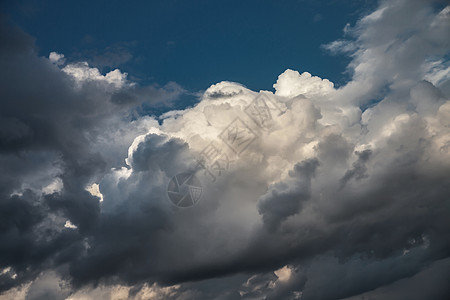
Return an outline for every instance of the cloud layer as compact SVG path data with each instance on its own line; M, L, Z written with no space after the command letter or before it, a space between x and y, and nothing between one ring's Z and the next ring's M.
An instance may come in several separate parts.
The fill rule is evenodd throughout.
M345 85L336 89L330 80L287 69L274 84L275 92L250 90L240 84L226 81L214 84L204 92L194 107L168 112L159 117L145 116L140 108L145 104L158 105L170 103L185 91L174 83L163 86L141 86L128 80L126 74L117 69L105 74L83 62L65 64L64 55L52 52L48 58L36 56L31 37L5 23L1 28L1 68L0 162L3 171L0 177L0 288L6 298L13 296L28 299L120 299L193 299L352 299L363 296L373 299L397 299L406 295L419 298L445 299L450 293L442 279L449 275L450 214L450 81L447 55L450 50L450 7L438 3L399 0L380 3L378 9L346 29L346 38L323 46L330 51L352 56L348 69L353 78ZM196 205L188 208L177 208L167 197L167 187L172 177L183 172L194 172L202 184L202 198Z

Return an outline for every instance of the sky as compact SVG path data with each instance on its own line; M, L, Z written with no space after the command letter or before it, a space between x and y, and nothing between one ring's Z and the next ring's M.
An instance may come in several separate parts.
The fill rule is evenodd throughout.
M0 5L0 282L0 300L83 299L303 299L449 299L450 291L446 279L450 274L450 5L440 0L347 1L166 1L126 2L111 1L3 1Z
M270 90L278 75L288 68L313 71L340 84L348 78L342 74L349 60L344 57L336 59L319 46L341 37L343 29L347 23L354 23L360 15L376 5L376 1L329 1L325 2L307 1L189 1L170 0L166 1L135 1L127 5L120 1L73 1L67 2L53 1L27 2L7 1L3 6L9 17L25 31L35 38L38 54L44 56L53 51L64 54L70 62L84 60L104 72L119 67L138 83L163 85L169 82L176 82L191 92L204 91L213 83L225 80L239 82L254 90ZM184 97L183 101L195 102L195 97Z

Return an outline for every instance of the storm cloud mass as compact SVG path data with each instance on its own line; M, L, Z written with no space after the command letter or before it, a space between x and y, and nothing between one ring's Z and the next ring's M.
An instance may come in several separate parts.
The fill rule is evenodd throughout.
M144 106L169 106L187 91L174 82L163 86L138 84L117 68L105 74L83 61L66 62L64 55L53 52L47 57L39 57L32 37L2 18L0 29L0 263L0 299L420 299L449 299L450 291L450 163L450 7L441 1L381 1L375 10L344 30L344 38L322 46L324 51L352 58L347 70L352 78L338 89L327 79L288 69L279 76L273 91L253 91L238 83L225 81L213 84L200 95L197 105L151 117L145 113ZM195 170L203 188L200 202L189 208L178 208L167 198L167 187L173 175ZM221 151L220 169L199 169L199 158L213 148ZM238 132L245 132L245 138L235 137Z

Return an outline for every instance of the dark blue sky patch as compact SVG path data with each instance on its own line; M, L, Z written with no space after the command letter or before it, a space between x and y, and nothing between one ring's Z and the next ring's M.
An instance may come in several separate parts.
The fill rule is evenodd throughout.
M265 89L270 91L278 75L288 68L304 71L329 79L339 86L350 78L343 75L350 58L331 56L319 47L341 37L344 26L348 23L352 24L365 12L375 7L375 1L336 1L316 3L312 1L188 1L171 0L167 1L144 1L127 5L120 1L73 1L69 2L45 1L37 3L33 1L8 2L2 6L10 14L11 19L36 38L40 56L47 56L52 51L65 54L69 62L84 60L106 72L117 67L132 75L131 79L143 84L156 83L163 85L172 80L190 91L206 90L211 84L225 80L239 82L254 90Z

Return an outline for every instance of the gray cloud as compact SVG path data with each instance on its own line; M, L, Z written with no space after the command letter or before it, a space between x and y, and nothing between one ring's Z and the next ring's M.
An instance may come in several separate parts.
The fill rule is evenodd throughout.
M356 161L352 164L353 168L349 170L347 170L343 177L342 176L341 181L342 187L344 187L347 182L352 179L359 180L360 180L368 176L366 173L367 170L366 163L369 159L373 152L369 149L359 152L355 152L355 153L358 157L357 161Z
M99 198L86 191L85 187L111 168L123 164L123 157L136 134L147 132L147 123L151 121L144 118L135 123L129 123L134 116L135 107L147 102L161 103L172 90L183 90L173 83L168 91L155 87L126 87L118 91L110 88L107 83L94 81L84 82L80 88L75 88L74 79L64 73L49 61L36 55L32 39L26 34L2 20L0 36L2 43L0 55L1 98L0 121L2 127L0 133L0 158L2 169L0 180L1 216L1 268L11 268L12 272L1 275L0 286L2 291L32 280L43 270L78 261L86 250L86 242L94 237L109 223L121 224L106 217L101 218ZM129 104L115 102L117 92L126 93L137 100ZM55 183L57 178L62 185L55 192L44 192L46 186ZM67 219L77 226L76 230L63 227ZM121 152L122 158L118 160L116 154Z
M299 212L302 204L302 202L309 200L311 196L310 187L312 178L319 163L317 159L309 159L295 165L294 169L288 175L293 178L292 183L283 182L274 187L267 196L263 198L259 204L259 211L263 216L263 220L265 225L272 230L276 229L280 224L286 218Z

